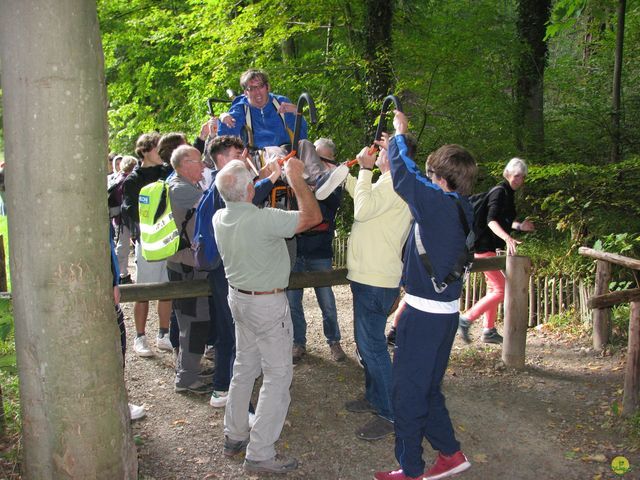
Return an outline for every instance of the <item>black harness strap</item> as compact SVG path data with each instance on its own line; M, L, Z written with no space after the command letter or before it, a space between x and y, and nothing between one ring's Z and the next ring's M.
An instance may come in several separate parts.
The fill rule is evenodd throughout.
M436 293L443 293L449 285L469 273L473 260L473 245L475 241L475 236L473 232L470 228L463 208L458 198L453 197L457 207L460 221L466 236L465 247L457 259L452 269L442 282L438 281L435 276L433 266L425 249L420 236L418 223L414 221L414 236L418 253L424 267L431 279Z

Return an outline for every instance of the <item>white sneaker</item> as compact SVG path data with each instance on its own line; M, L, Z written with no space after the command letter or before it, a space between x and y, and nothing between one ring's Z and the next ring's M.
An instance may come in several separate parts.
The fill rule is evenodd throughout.
M344 182L349 173L349 169L346 164L342 164L326 174L317 181L316 185L315 196L317 200L324 200L337 188Z
M156 347L160 350L169 351L173 351L173 347L169 338L169 334L166 334L161 337L160 336L156 337Z
M150 357L154 355L150 348L149 348L146 335L144 335L135 338L134 343L134 351L138 356L143 357Z
M209 403L212 407L219 408L225 407L227 402L228 395L228 391L215 391L215 389L212 393L211 398Z
M138 406L130 403L128 405L130 413L130 417L132 421L140 419L146 416L146 412L142 406Z

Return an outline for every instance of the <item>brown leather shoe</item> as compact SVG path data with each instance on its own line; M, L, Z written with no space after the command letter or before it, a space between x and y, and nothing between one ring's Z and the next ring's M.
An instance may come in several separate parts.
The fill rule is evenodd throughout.
M306 349L305 347L300 345L294 344L292 350L292 360L293 364L297 364L302 358L306 353Z
M346 355L341 346L340 342L334 342L334 343L330 345L331 355L333 360L337 362L341 362L345 360L346 359Z

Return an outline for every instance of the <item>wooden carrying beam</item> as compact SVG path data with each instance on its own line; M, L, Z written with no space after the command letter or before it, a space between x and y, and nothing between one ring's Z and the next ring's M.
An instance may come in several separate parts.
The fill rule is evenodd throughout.
M612 292L606 294L590 296L587 303L588 308L593 309L602 309L611 307L619 304L640 301L640 288L633 289L630 289Z
M124 285L120 286L121 303L142 301L187 298L211 295L208 280L192 280L188 281ZM346 269L336 269L331 271L319 272L299 272L291 273L288 287L293 289L300 288L321 287L348 284ZM478 272L492 270L505 270L506 256L474 260L471 272Z

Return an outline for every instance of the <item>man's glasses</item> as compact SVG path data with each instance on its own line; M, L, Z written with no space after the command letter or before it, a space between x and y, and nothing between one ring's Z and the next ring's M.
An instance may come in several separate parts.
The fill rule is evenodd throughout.
M247 86L245 90L249 92L253 92L254 91L263 89L266 85L265 83L261 83L261 84L251 86Z

